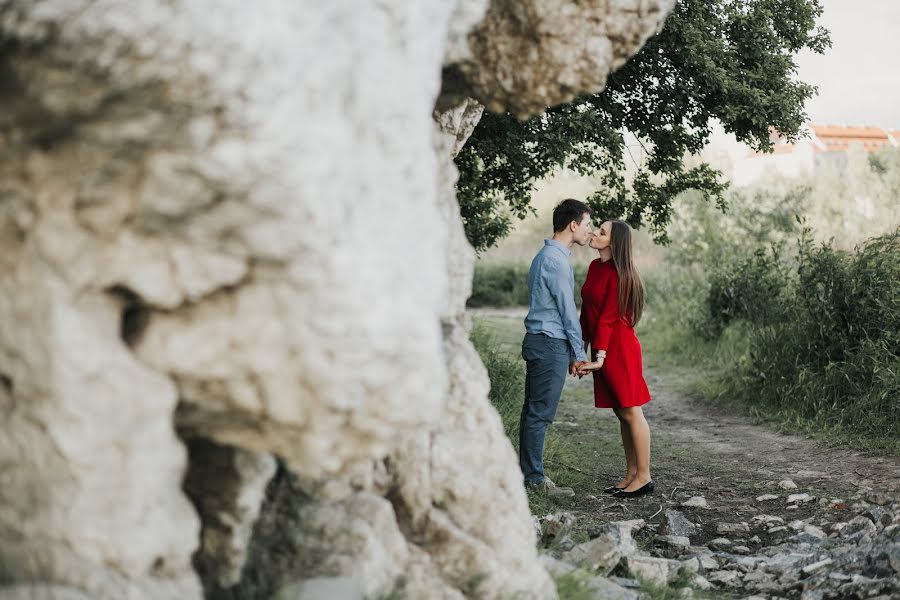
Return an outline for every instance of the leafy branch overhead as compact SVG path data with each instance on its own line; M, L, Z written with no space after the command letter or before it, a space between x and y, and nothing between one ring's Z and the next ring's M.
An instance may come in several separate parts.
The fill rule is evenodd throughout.
M625 218L636 227L647 226L659 241L666 241L665 230L671 219L672 200L684 190L697 189L723 206L726 184L720 173L706 164L690 167L683 165L684 155L700 152L711 134L710 121L714 118L739 139L760 150L771 149L771 128L794 140L806 118L804 104L816 89L796 79L795 55L804 48L821 53L831 44L827 32L815 24L822 11L819 0L680 0L660 33L649 40L642 51L611 76L603 93L580 97L568 104L549 108L544 114L522 122L509 114L485 113L468 142L455 159L460 172L457 191L468 238L478 251L490 247L509 232L513 217L524 218L531 210L530 197L535 181L564 166L579 173L596 177L600 186L587 200L598 215Z

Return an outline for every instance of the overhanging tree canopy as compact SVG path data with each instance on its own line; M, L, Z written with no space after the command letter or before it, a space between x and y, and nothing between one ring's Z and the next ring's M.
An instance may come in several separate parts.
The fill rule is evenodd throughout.
M671 219L672 200L685 189L697 189L723 206L726 185L719 172L704 164L689 168L683 165L684 154L700 152L711 134L710 120L716 118L740 140L759 150L771 149L770 128L794 140L806 117L804 104L816 89L796 79L795 55L804 48L820 53L831 44L826 31L815 24L822 11L819 0L680 0L661 32L649 40L642 51L611 76L604 93L579 97L569 104L549 108L544 114L520 123L513 115L485 113L466 145L455 158L460 174L457 190L467 235L476 250L489 248L511 230L511 215L522 218L529 213L533 182L563 165L581 174L598 176L600 187L587 200L596 214L627 219L635 227L648 226L658 241L665 241L665 228ZM626 178L626 131L643 145L644 160L635 161L631 176Z

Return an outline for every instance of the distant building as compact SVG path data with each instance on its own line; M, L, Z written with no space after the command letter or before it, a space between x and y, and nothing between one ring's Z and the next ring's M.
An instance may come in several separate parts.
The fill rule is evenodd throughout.
M748 185L758 180L768 172L775 172L788 177L810 174L823 167L842 167L846 165L848 152L855 150L871 153L890 146L900 147L900 130L892 131L877 127L809 124L801 129L801 137L792 143L774 130L770 135L774 150L770 153L751 151L745 156L734 161L730 180L736 185Z

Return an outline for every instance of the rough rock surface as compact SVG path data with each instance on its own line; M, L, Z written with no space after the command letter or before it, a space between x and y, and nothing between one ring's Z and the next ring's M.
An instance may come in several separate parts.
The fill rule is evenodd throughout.
M457 64L458 75L466 82L460 85L494 112L509 110L523 116L540 113L550 106L568 101L586 89L601 91L605 84L607 76L641 48L648 38L660 29L676 0L528 0L513 2L498 0L491 3L486 17L468 35L469 52Z
M470 288L473 254L464 237L452 187L456 175L450 158L477 122L478 105L441 94L447 70L459 72L490 106L525 113L602 86L605 76L657 28L671 0L574 4L528 3L512 15L509 3L476 0L372 3L192 1L157 2L1 0L0 13L0 400L0 561L10 582L53 582L96 598L200 598L203 592L191 559L217 563L203 578L221 587L235 580L273 453L297 476L294 496L302 517L293 540L300 558L316 555L321 576L359 575L369 596L392 590L398 573L410 571L407 590L442 590L445 597L527 593L552 598L552 582L536 560L533 531L512 450L487 399L487 377L466 335L463 307ZM217 486L192 486L211 474L193 463L186 485L203 523L182 488L189 458L183 441L205 440L226 452L238 486L219 485L220 504L203 497ZM432 117L439 95L445 106Z
M240 581L253 526L259 514L266 486L275 473L276 465L273 456L256 454L236 448L222 447L201 438L188 440L190 464L183 487L196 506L203 524L200 548L194 558L194 563L207 591L231 587Z

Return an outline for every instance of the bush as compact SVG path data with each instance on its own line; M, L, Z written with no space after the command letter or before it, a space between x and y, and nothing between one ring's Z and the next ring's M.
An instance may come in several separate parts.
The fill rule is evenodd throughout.
M472 294L467 302L467 306L471 308L486 307L521 307L529 305L529 299L527 279L530 265L526 264L506 263L496 264L477 262L474 270L472 288ZM575 284L575 298L576 306L580 307L581 302L580 293L581 286L585 280L588 266L587 262L573 265Z
M728 378L728 392L759 407L760 412L771 412L807 428L864 435L875 446L900 451L900 283L900 233L899 229L893 233L868 241L853 253L836 250L828 244L813 246L807 234L801 242L793 283L781 291L780 316L754 321L747 358ZM769 272L762 272L760 285L764 286Z
M779 256L776 246L769 251L758 249L751 256L714 267L709 277L709 284L707 296L708 326L699 329L704 335L717 337L729 324L738 319L742 319L753 324L770 324L780 321L784 315L783 296L788 286L788 269Z

